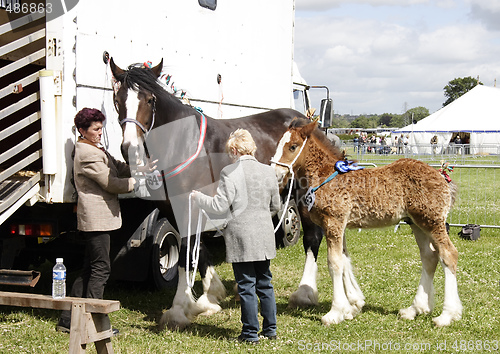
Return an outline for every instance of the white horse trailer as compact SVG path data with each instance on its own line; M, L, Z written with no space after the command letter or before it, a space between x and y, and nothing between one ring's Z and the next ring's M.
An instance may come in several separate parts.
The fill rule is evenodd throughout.
M104 144L114 157L121 158L120 147L122 135L113 101L112 75L107 60L111 55L120 67L151 61L154 65L164 59L162 78L167 89L179 96L188 98L192 105L202 108L206 114L215 118L232 118L281 107L295 107L293 91L307 91L305 83L294 83L293 45L294 27L294 1L224 1L219 3L215 0L153 1L146 2L107 0L62 1L63 9L48 0L0 0L0 239L1 245L0 268L24 268L63 256L68 267L77 266L82 247L74 247L81 242L77 234L75 208L76 195L72 180L72 154L76 137L73 121L75 114L84 107L98 108L106 115ZM144 200L128 195L121 198L124 223L120 233L122 238L113 240L113 276L118 279L145 280L152 269L158 286L166 285L175 277L177 248L153 237L158 212Z

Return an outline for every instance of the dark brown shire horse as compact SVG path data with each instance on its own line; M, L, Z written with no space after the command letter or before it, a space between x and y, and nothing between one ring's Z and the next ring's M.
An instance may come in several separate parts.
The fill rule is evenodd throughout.
M284 184L292 168L299 178L304 178L315 191L315 198L311 197L310 218L324 230L327 244L328 265L333 285L333 297L330 311L322 317L324 325L336 324L346 319L351 319L360 312L364 304L364 297L353 274L350 259L343 251L345 245L344 228L377 228L396 224L401 220L408 220L419 248L422 265L421 278L414 301L410 307L400 310L401 318L412 319L418 314L431 312L434 304L433 293L433 279L437 264L441 262L445 277L443 313L434 319L435 326L448 326L452 321L461 319L462 305L458 294L456 277L458 253L446 230L446 219L455 199L457 188L453 183L448 183L438 171L421 161L410 159L400 159L386 166L360 170L346 164L344 154L330 143L314 122L294 120L280 141L273 160L278 177Z
M210 262L202 242L200 249L199 269L203 286L203 294L196 302L186 279L186 249L193 246L186 243L187 233L188 195L194 188L208 193L215 192L221 169L231 162L224 151L225 144L231 132L239 128L247 129L252 135L257 145L256 159L264 163L269 163L278 142L292 120L296 117L305 117L300 113L290 109L279 109L235 119L216 120L191 107L166 91L158 80L162 70L163 60L157 66L150 68L139 65L130 65L127 70L120 69L111 58L110 66L116 82L114 100L123 132L122 152L126 160L132 165L144 163L144 154L158 160L158 170L147 177L147 190L161 212L181 235L180 258L178 264L178 284L172 307L163 315L160 325L166 325L170 328L182 328L190 324L193 318L201 313L213 313L220 310L219 301L225 297L225 289ZM317 304L316 275L316 259L322 236L322 230L312 223L307 214L307 209L302 209L301 216L304 235L303 241L306 254L305 275L296 294L294 304L304 305Z

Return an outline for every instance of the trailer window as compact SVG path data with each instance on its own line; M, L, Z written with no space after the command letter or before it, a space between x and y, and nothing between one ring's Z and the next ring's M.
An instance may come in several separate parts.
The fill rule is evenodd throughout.
M217 6L217 0L198 0L200 6L207 8L211 10L215 10Z
M300 112L305 114L306 108L307 110L306 105L304 91L300 90L295 90L293 91L294 103L294 109Z

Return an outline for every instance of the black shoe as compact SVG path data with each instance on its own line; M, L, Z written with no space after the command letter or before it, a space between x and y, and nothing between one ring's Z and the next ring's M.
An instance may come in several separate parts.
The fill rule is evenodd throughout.
M259 343L259 340L257 339L250 339L242 335L239 335L236 339L238 342L243 343L255 345Z
M64 333L70 333L70 322L62 319L59 319L58 323L56 326L56 331Z
M114 337L119 335L120 333L118 329L114 328L112 330L112 336Z

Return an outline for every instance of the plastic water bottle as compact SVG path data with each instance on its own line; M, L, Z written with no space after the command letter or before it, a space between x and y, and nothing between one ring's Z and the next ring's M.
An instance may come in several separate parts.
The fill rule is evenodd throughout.
M66 296L66 268L63 263L63 258L57 258L55 266L53 268L53 277L52 292L52 296L54 299L63 298Z

